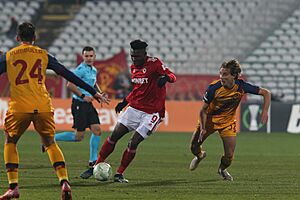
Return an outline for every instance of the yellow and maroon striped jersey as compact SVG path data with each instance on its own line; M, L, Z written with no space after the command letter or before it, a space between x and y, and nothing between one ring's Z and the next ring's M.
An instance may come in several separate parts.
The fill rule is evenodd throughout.
M9 111L14 113L17 112L25 113L44 112L52 112L53 110L50 97L45 85L46 74L46 70L48 65L48 55L47 51L35 46L27 44L22 44L6 52L6 70L10 84L10 92L11 98L9 106Z
M236 79L234 86L230 89L225 88L222 84L220 80L217 80L211 83L205 93L203 98L205 103L209 104L207 112L207 119L214 124L214 129L220 129L226 127L236 121L235 118L236 110L242 98L245 93L258 94L259 90L259 87L246 82L241 79Z

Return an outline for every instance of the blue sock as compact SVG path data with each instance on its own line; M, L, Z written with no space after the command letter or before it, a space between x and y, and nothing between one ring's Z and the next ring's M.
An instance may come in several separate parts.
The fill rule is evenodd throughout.
M76 134L73 132L63 132L61 133L55 134L55 140L58 141L76 141Z
M98 149L100 142L100 138L101 140L100 136L98 136L92 133L90 139L90 163L92 160L92 162L97 160L98 156Z

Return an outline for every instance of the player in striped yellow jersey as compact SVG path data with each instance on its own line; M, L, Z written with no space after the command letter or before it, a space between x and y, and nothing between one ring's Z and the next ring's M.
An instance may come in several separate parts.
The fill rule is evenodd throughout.
M11 97L4 124L5 136L6 139L4 149L4 159L8 176L9 188L5 194L0 196L0 200L15 198L19 198L18 179L18 172L19 158L16 146L19 139L33 121L34 127L41 137L42 142L46 149L51 162L55 170L60 182L62 191L62 199L72 199L71 190L68 180L68 176L63 155L60 149L54 140L55 128L53 114L54 114L50 96L45 86L46 69L51 69L71 82L89 92L98 101L107 103L108 99L100 94L92 87L88 85L67 69L45 50L33 45L35 38L35 29L34 25L28 22L24 22L18 26L17 33L17 40L21 44L0 56L0 74L6 72L10 83L10 93Z
M208 136L217 131L219 134L223 142L224 154L221 158L221 161L217 172L226 180L232 181L233 178L226 169L230 166L233 159L236 142L236 122L235 118L236 110L244 94L249 93L263 96L264 101L261 116L261 122L266 124L268 117L268 111L270 104L270 93L267 89L256 86L246 82L239 78L241 71L241 66L237 60L234 59L227 62L224 62L220 68L220 79L211 83L206 91L204 98L204 103L200 111L200 118L192 137L191 144L191 150L195 157L191 162L190 166L190 170L196 169L201 160L206 157L206 153L201 146Z

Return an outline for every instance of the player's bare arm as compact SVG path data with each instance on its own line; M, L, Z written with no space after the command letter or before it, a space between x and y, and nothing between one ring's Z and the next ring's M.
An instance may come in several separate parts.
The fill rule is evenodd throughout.
M109 99L107 94L101 90L98 84L96 83L94 87L98 93L100 93L102 95L102 99L101 103L104 103L109 104L111 100Z
M88 102L92 102L94 99L93 97L84 95L84 94L80 92L80 91L75 84L74 84L70 82L67 83L67 88L69 89L75 94L79 97L81 97L84 101Z
M271 92L268 90L264 88L260 88L258 94L263 96L264 100L262 112L261 117L261 121L262 123L266 123L268 119L268 110L270 105L271 99Z
M209 104L208 104L204 102L202 107L200 111L200 133L198 141L201 142L204 134L206 133L206 129L205 125L207 120L207 111Z

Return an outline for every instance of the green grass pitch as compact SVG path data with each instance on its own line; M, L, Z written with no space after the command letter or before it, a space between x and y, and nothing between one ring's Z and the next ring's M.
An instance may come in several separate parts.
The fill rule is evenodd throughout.
M58 142L64 153L69 173L73 194L73 199L85 199L89 200L100 199L173 199L214 199L219 200L264 199L300 199L300 135L295 135L284 133L274 133L270 134L260 133L239 133L237 140L237 144L234 162L229 169L234 178L233 182L223 181L216 173L223 150L221 141L217 134L210 136L204 146L208 156L193 173L188 170L189 163L193 157L189 150L189 144L191 133L155 133L141 144L134 160L125 173L125 177L129 179L129 184L121 184L110 181L104 182L98 182L93 178L82 180L79 175L86 167L89 156L89 133L82 142L73 143L67 142ZM18 147L20 157L19 182L21 195L20 199L37 200L43 199L45 200L60 199L60 188L53 169L50 164L47 154L40 152L40 138L33 132L26 132L19 142ZM115 151L107 160L112 166L114 173L118 166L124 149L130 136L129 134L117 144ZM0 150L1 155L0 160L2 164L0 176L0 192L5 192L7 185L5 166L3 160L3 146ZM108 134L103 134L101 144L103 143ZM4 138L2 133L0 137L3 145Z

